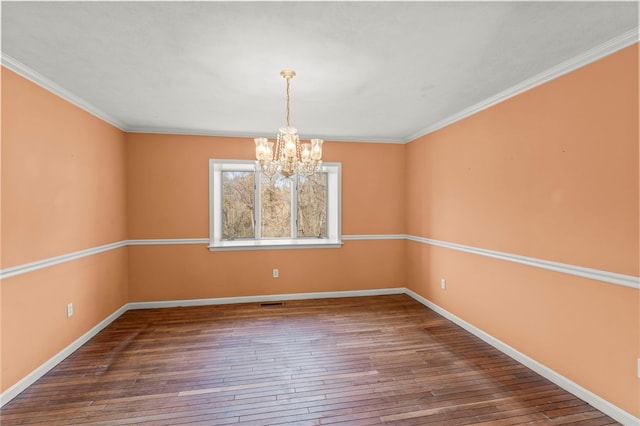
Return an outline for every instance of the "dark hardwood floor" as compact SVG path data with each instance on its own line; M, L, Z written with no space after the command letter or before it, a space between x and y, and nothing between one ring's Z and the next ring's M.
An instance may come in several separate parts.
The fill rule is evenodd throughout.
M128 311L2 409L0 423L4 426L23 424L56 425L86 424L99 425L148 424L159 425L197 424L294 425L376 425L550 424L609 425L617 422L405 295L293 301L277 307L246 304Z

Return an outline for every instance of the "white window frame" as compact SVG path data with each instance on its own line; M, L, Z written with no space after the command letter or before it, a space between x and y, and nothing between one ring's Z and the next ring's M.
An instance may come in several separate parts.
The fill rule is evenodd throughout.
M322 163L321 172L327 172L327 237L323 238L306 237L286 238L259 238L260 209L260 190L255 191L255 202L256 238L228 240L222 239L222 171L246 171L255 172L255 183L260 182L261 174L254 161L242 160L209 159L209 224L210 228L209 247L210 251L306 248L337 248L342 246L341 235L341 163ZM292 215L297 215L297 208L292 189ZM297 235L296 220L292 220L292 235Z

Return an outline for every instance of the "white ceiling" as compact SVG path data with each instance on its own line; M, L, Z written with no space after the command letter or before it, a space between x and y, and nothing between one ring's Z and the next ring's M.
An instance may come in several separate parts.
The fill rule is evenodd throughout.
M637 41L638 37L638 2L9 2L1 2L3 64L51 88L124 130L157 132L272 137L285 122L285 84L278 72L288 66L298 71L291 85L291 123L305 140L312 137L339 140L406 142L493 102Z

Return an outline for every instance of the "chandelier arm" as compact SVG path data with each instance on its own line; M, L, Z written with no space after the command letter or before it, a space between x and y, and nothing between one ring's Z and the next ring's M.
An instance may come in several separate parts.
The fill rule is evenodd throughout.
M263 172L264 176L271 177L277 175L288 177L298 174L305 176L309 176L319 171L322 163L322 139L313 139L302 147L296 130L290 126L290 87L291 79L297 74L291 69L283 69L280 74L286 80L286 128L281 128L275 143L269 142L267 138L255 138L257 165Z

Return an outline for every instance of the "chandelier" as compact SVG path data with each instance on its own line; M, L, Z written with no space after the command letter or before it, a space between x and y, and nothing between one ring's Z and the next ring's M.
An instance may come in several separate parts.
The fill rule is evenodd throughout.
M294 70L284 69L279 73L286 81L286 127L280 128L275 144L266 138L255 138L257 165L265 176L270 178L277 174L287 177L297 174L305 176L310 176L317 172L321 166L322 149L323 139L311 139L309 143L301 143L296 129L290 126L290 82L296 74Z

